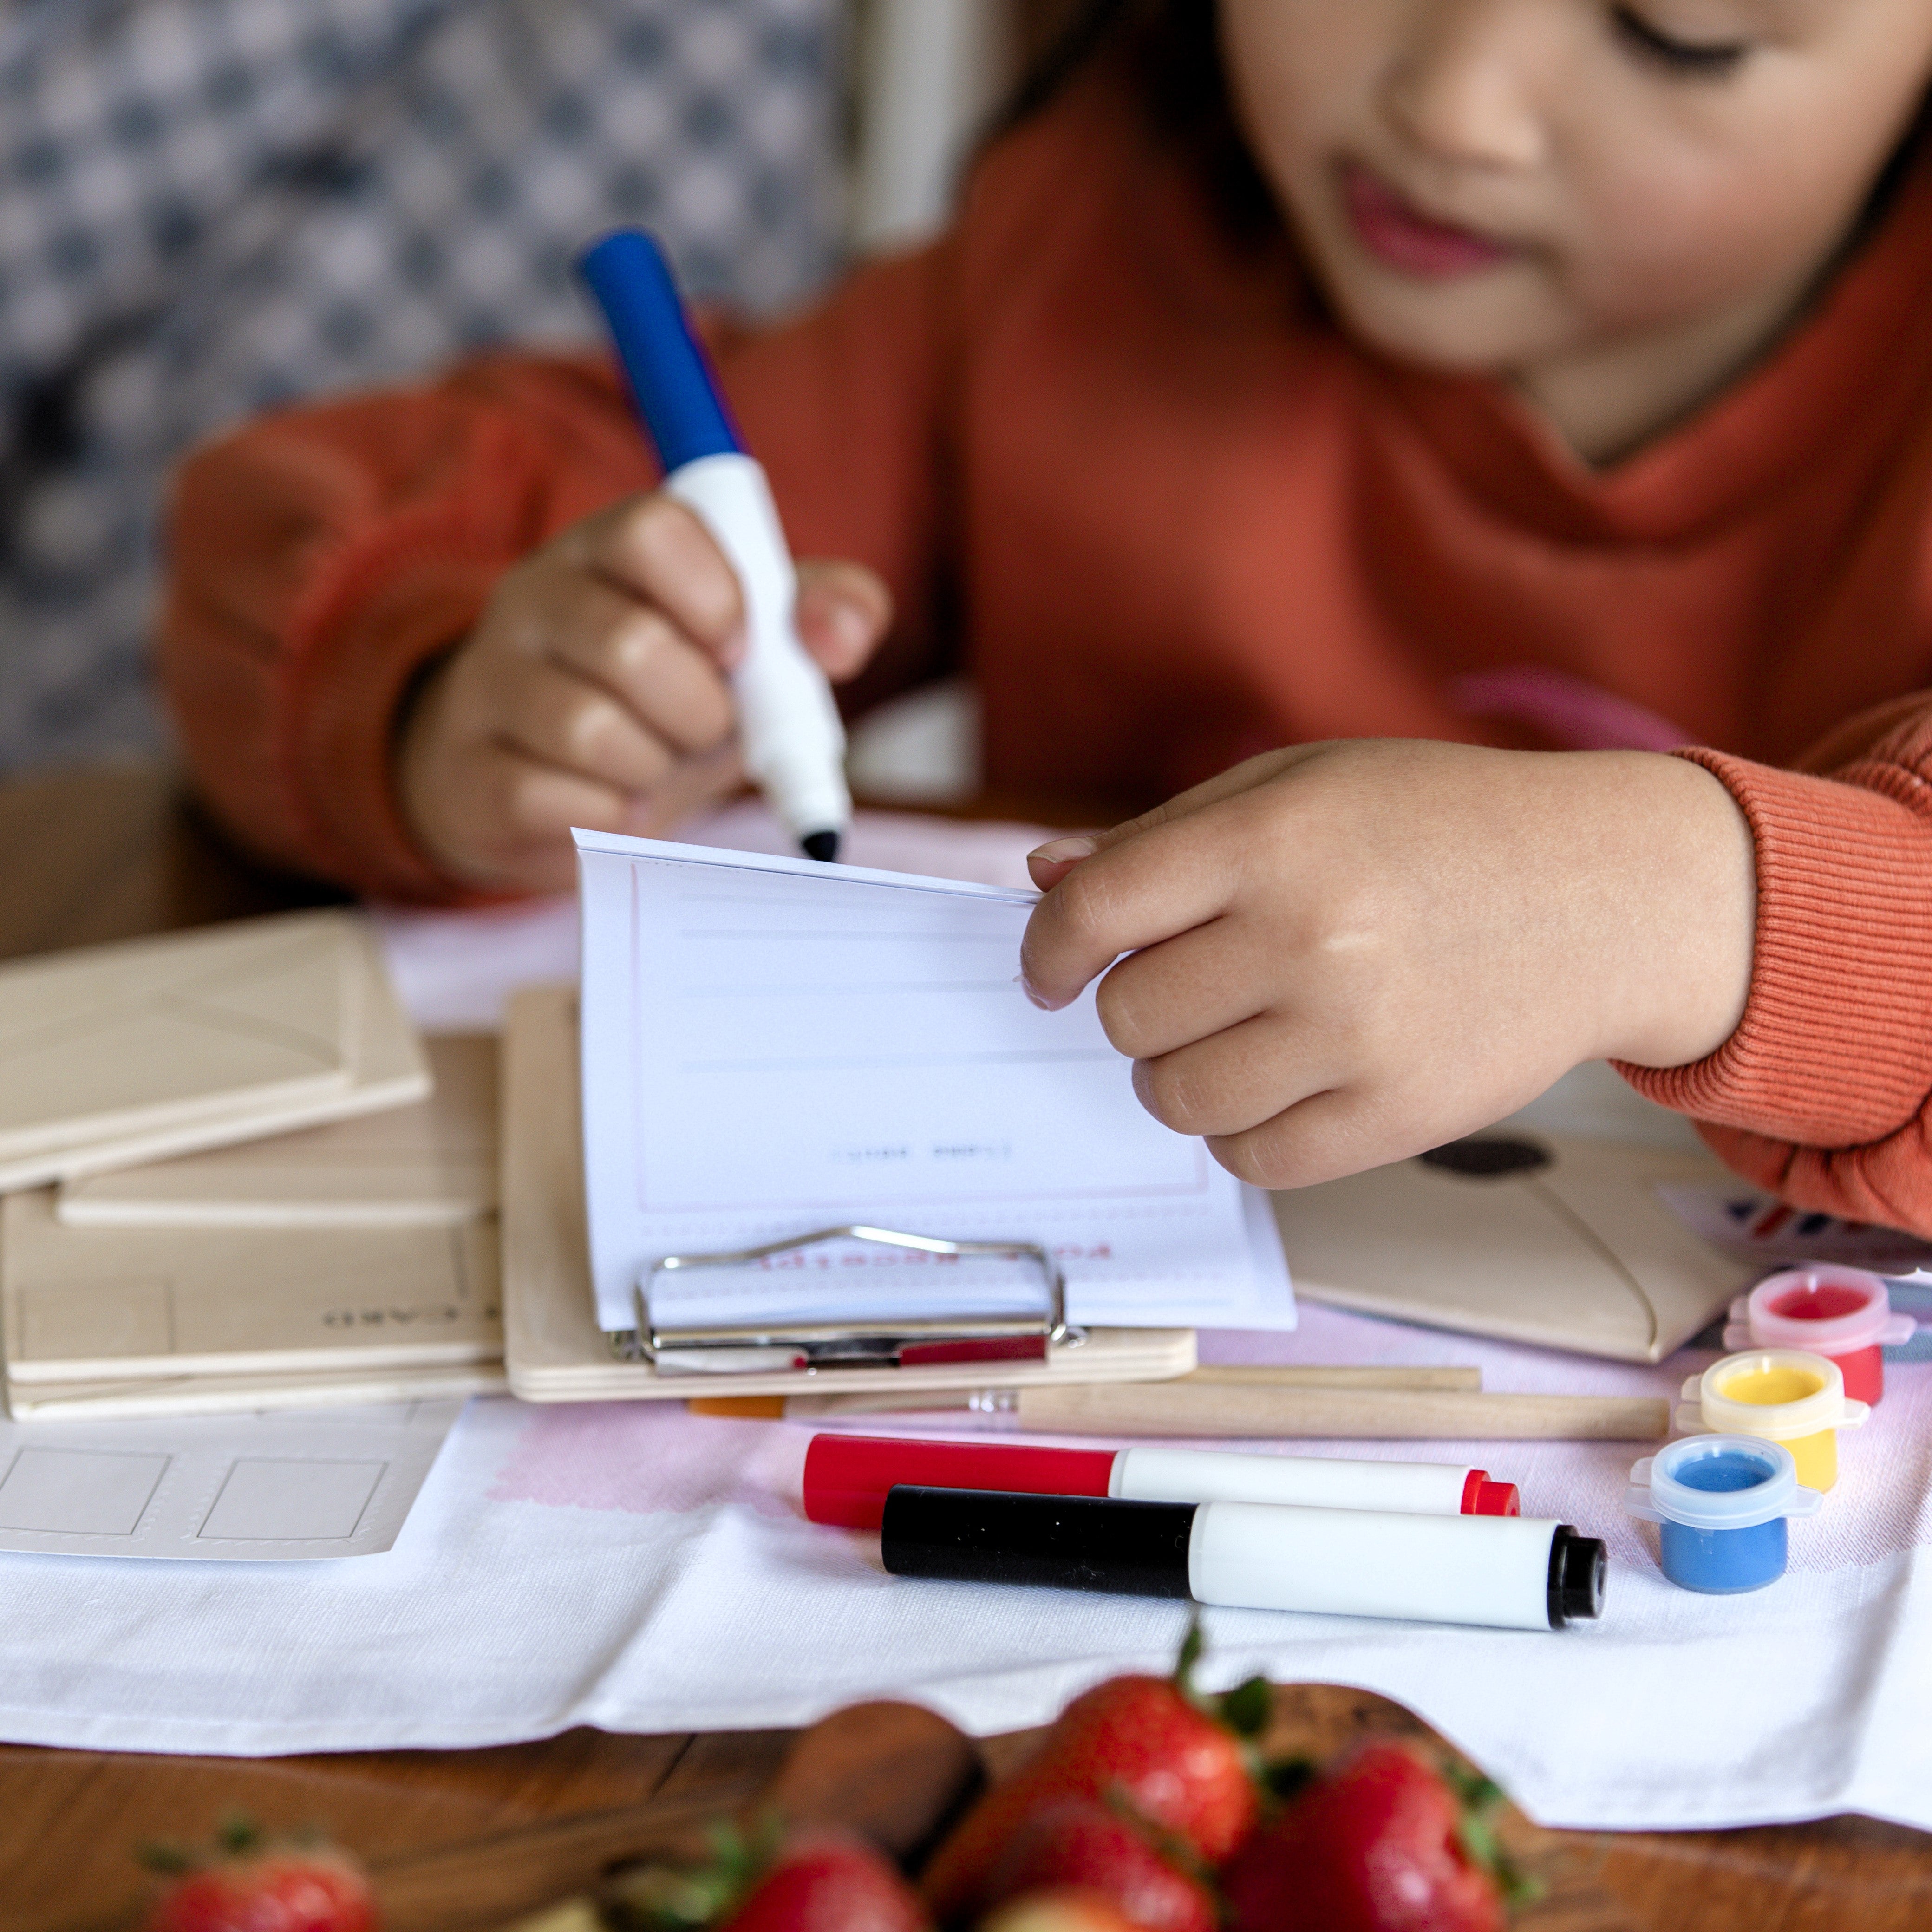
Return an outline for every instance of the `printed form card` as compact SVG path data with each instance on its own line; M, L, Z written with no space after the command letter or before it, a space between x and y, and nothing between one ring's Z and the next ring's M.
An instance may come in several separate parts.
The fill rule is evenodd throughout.
M662 1256L743 1250L854 1222L952 1239L1039 1242L1060 1258L1074 1321L1125 1327L1292 1328L1294 1302L1266 1202L1218 1166L1199 1139L1174 1134L1142 1109L1088 993L1058 1014L1034 1008L1018 984L1019 944L1034 894L944 880L578 832L583 930L582 1027L587 1205L599 1323L610 1330L633 1328L640 1280L659 1319L842 1318L1015 1308L1014 1274L884 1252L810 1253L748 1270L650 1276Z

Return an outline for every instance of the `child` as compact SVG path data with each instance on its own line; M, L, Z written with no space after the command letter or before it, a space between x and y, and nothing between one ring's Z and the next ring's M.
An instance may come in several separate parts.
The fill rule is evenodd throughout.
M1078 48L976 168L956 229L926 251L862 268L812 315L761 337L720 336L720 368L802 555L802 632L862 700L942 670L956 627L982 696L989 778L1022 796L1172 803L1109 834L1042 848L1024 967L1035 998L1058 1005L1102 970L1102 1012L1148 1106L1256 1181L1299 1185L1408 1154L1494 1120L1584 1058L1612 1057L1643 1092L1696 1115L1730 1160L1796 1202L1931 1232L1932 703L1913 700L1932 651L1932 175L1912 128L1932 70L1932 8L1915 0L1244 0L1096 8ZM379 892L514 892L566 881L570 824L644 832L736 784L728 690L736 587L699 526L662 497L604 363L506 356L471 365L431 388L291 412L197 458L181 479L163 668L200 781L236 827L272 854Z

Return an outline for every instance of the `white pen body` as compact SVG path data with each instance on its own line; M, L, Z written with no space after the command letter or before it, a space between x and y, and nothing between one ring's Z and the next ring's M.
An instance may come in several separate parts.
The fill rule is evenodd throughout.
M1520 1518L1400 1516L1326 1508L1224 1502L1202 1504L1196 1512L1188 1548L1189 1594L1205 1605L1387 1618L1546 1631L1550 1629L1550 1577L1554 1522Z
M776 814L796 838L847 830L853 809L844 771L845 734L828 681L798 638L795 621L796 575L765 473L753 457L734 452L703 457L682 466L665 478L664 490L692 509L710 530L739 578L746 608L746 652L733 675L744 766Z
M1471 1471L1464 1467L1407 1462L1258 1455L1136 1445L1119 1452L1111 1473L1108 1495L1126 1499L1177 1503L1223 1502L1458 1516Z

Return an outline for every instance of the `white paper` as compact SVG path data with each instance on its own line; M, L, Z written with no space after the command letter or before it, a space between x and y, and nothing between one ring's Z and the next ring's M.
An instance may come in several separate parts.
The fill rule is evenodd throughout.
M1035 1009L1017 984L1019 941L1035 896L1031 892L763 855L578 833L584 937L582 1008L588 1208L599 1319L614 1330L635 1325L634 1288L661 1256L739 1250L856 1221L953 1239L1037 1241L1060 1260L1074 1321L1132 1326L1292 1327L1294 1307L1277 1246L1256 1240L1242 1188L1194 1138L1172 1133L1141 1108L1088 994L1057 1015ZM901 1264L897 1279L931 1283L891 1312L958 1312L938 1270ZM754 1310L740 1280L732 1312L798 1316L777 1272L771 1301ZM860 1305L825 1314L885 1312L869 1292ZM981 1290L1010 1308L1010 1292L997 1282ZM703 1274L684 1277L692 1298L707 1293Z
M432 1032L500 1029L510 994L524 986L574 983L578 977L578 917L574 893L504 906L453 911L396 907L375 908L372 915L398 995L418 1025ZM1024 889L1028 883L1025 854L1053 835L1048 829L1012 823L962 821L918 814L862 811L856 814L844 844L850 862L881 869ZM796 850L791 836L759 800L747 798L680 828L682 842L714 848L788 855Z
M134 1422L0 1423L0 1550L26 1554L258 1562L340 1558L374 1554L391 1548L462 1402L424 1401L324 1412Z

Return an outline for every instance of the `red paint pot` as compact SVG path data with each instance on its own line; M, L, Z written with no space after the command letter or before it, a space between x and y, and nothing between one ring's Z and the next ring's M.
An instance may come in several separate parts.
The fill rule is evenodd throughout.
M1909 1340L1918 1325L1910 1316L1892 1313L1885 1280L1869 1271L1827 1264L1812 1264L1774 1274L1732 1304L1725 1336L1726 1347L1799 1348L1831 1358L1841 1371L1846 1398L1875 1405L1883 1395L1883 1348Z

